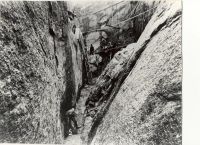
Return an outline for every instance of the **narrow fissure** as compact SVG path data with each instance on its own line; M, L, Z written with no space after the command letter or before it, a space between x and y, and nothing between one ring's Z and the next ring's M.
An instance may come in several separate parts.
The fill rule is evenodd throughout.
M182 63L181 46L181 7L177 2L164 0L162 1L135 1L101 2L91 1L83 4L77 1L69 2L10 2L0 3L0 13L1 17L0 30L0 45L2 49L0 53L0 89L0 101L3 106L0 107L0 142L17 143L45 143L76 145L115 144L152 144L156 143L165 144L181 144L181 92L182 88L181 67Z
M73 70L72 57L72 53L70 47L71 47L68 42L67 40L66 42L65 41L67 47L66 48L66 55L70 57L68 57L66 58L65 69L66 79L65 77L66 83L66 88L63 96L62 97L60 107L61 123L63 128L62 129L62 133L65 139L66 138L69 136L69 131L70 127L69 125L70 123L67 117L66 116L66 112L72 108L73 106L72 101L75 94L74 74ZM68 37L65 39L68 40L70 38Z
M126 30L122 30L121 28L113 26L108 24L109 21L105 22L108 27L113 31L111 32L106 30L104 31L99 30L99 37L94 41L99 41L100 43L99 47L94 50L91 50L92 44L87 42L88 40L92 39L87 37L92 33L97 33L92 31L87 32L83 32L84 39L88 54L88 62L89 66L93 65L93 67L96 67L96 71L92 71L90 67L87 73L89 73L88 78L88 84L83 85L78 92L78 96L77 101L76 110L78 110L77 118L80 128L78 132L82 134L85 128L85 122L88 117L92 117L92 123L90 124L90 128L88 132L88 137L83 143L86 141L88 145L92 142L93 138L95 135L99 125L101 124L104 117L121 86L131 70L144 49L139 50L136 54L134 61L130 62L127 61L127 65L123 69L125 70L118 74L115 78L111 78L107 75L105 79L105 83L100 87L98 81L97 83L97 78L100 79L99 77L104 78L103 74L102 74L109 63L112 60L116 53L124 49L128 45L132 43L136 43L148 22L153 14L154 10L149 17L145 17L141 18L144 19L143 24L139 30L134 29L134 25L137 25L138 22L135 20L132 21L132 26ZM137 8L143 10L136 13L144 11L143 7L146 5L138 4L139 2L135 4L135 8L132 14L128 16L130 17L135 14ZM88 30L88 22L83 21L83 30ZM108 37L106 38L102 37L102 33ZM72 140L68 137L67 143ZM83 54L83 49L80 44L81 51ZM88 69L83 69L83 74ZM91 59L95 59L95 61L91 62ZM101 61L97 60L101 57ZM86 90L89 86L90 90ZM117 15L117 12L114 13Z

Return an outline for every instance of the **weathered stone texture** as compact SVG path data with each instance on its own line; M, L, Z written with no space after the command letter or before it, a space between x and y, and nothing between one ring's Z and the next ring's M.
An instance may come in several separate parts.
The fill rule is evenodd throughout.
M96 115L88 115L92 119L85 123L85 130L87 133L83 134L83 138L85 138L87 144L98 145L125 145L123 144L132 145L132 144L139 145L152 145L157 144L168 145L181 144L181 101L182 79L182 66L181 43L181 1L177 0L175 1L161 1L157 9L140 37L134 50L130 56L125 60L127 67L132 67L131 71L123 83L119 90L112 90L117 92L116 97L112 100L107 101L104 106L111 104L104 117L100 117L100 120L97 120L98 116L101 112L97 112ZM105 75L112 76L112 72L116 72L117 66L113 65L115 67L109 67L107 73L99 77L99 81L104 81ZM90 100L95 100L95 95L93 91ZM122 72L128 68L123 67L117 72ZM108 66L112 66L115 56ZM103 95L99 95L98 98L104 97ZM116 82L121 78L117 78ZM113 93L108 97L112 97ZM88 126L88 124L93 124Z
M68 101L68 108L72 103L73 98L69 98L75 95L77 90L75 80L76 76L82 77L80 67L74 66L76 60L71 60L74 54L81 58L80 53L76 53L72 50L73 44L69 43L71 29L68 21L67 4L66 2L0 2L0 142L43 143L62 143L63 139L63 134L61 130L61 104L65 111L66 109L66 97ZM74 73L75 71L79 71L79 73Z

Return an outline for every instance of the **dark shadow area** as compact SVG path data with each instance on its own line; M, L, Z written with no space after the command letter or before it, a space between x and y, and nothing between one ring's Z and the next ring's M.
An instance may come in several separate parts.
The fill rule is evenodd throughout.
M67 39L66 40L66 57L66 61L64 65L65 70L65 74L66 74L65 78L64 78L66 82L66 88L64 93L61 99L60 106L60 116L61 122L63 129L62 127L63 134L65 138L68 136L69 132L69 122L67 118L66 113L68 110L72 108L73 104L73 98L75 95L75 83L74 78L75 78L73 70L72 57L71 53L72 53L69 45Z

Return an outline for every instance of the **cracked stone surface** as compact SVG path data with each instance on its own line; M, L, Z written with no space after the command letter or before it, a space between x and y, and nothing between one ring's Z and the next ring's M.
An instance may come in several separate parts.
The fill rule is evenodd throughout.
M127 67L132 67L128 75L119 90L112 90L117 92L116 96L112 100L108 100L103 106L110 105L107 109L105 116L102 117L101 111L96 111L95 115L92 113L88 113L90 117L86 117L85 127L83 134L84 143L94 145L112 145L110 144L121 145L125 144L148 145L159 144L168 145L181 144L181 106L182 74L181 36L181 1L177 0L178 1L161 1L157 9L134 47L131 47L135 50L131 53L130 57L125 60ZM112 66L106 68L107 72L99 77L99 81L104 85L96 85L96 92L91 92L90 100L98 104L100 98L104 96L101 91L101 86L105 86L105 76L107 75L113 78L112 73L126 70L126 67L122 67L117 71L118 66L114 64L117 54L116 55L107 66ZM118 76L116 80L120 80Z
M68 108L76 98L78 89L82 83L81 54L74 49L73 38L74 37L71 33L71 25L68 21L68 14L67 12L68 6L66 2L22 2L0 2L0 88L0 142L15 143L13 142L24 143L61 143L64 141L61 126L61 109L67 109L66 105L62 108L61 105L68 97Z

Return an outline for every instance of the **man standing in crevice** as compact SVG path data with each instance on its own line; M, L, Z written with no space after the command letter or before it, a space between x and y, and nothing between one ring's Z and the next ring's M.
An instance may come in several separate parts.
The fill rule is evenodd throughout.
M77 134L78 132L78 128L80 128L77 123L76 117L77 115L73 106L71 109L66 112L66 118L68 123L69 129L67 130L71 130L72 134Z
M91 43L90 50L90 55L93 55L94 53L94 48L92 44Z

